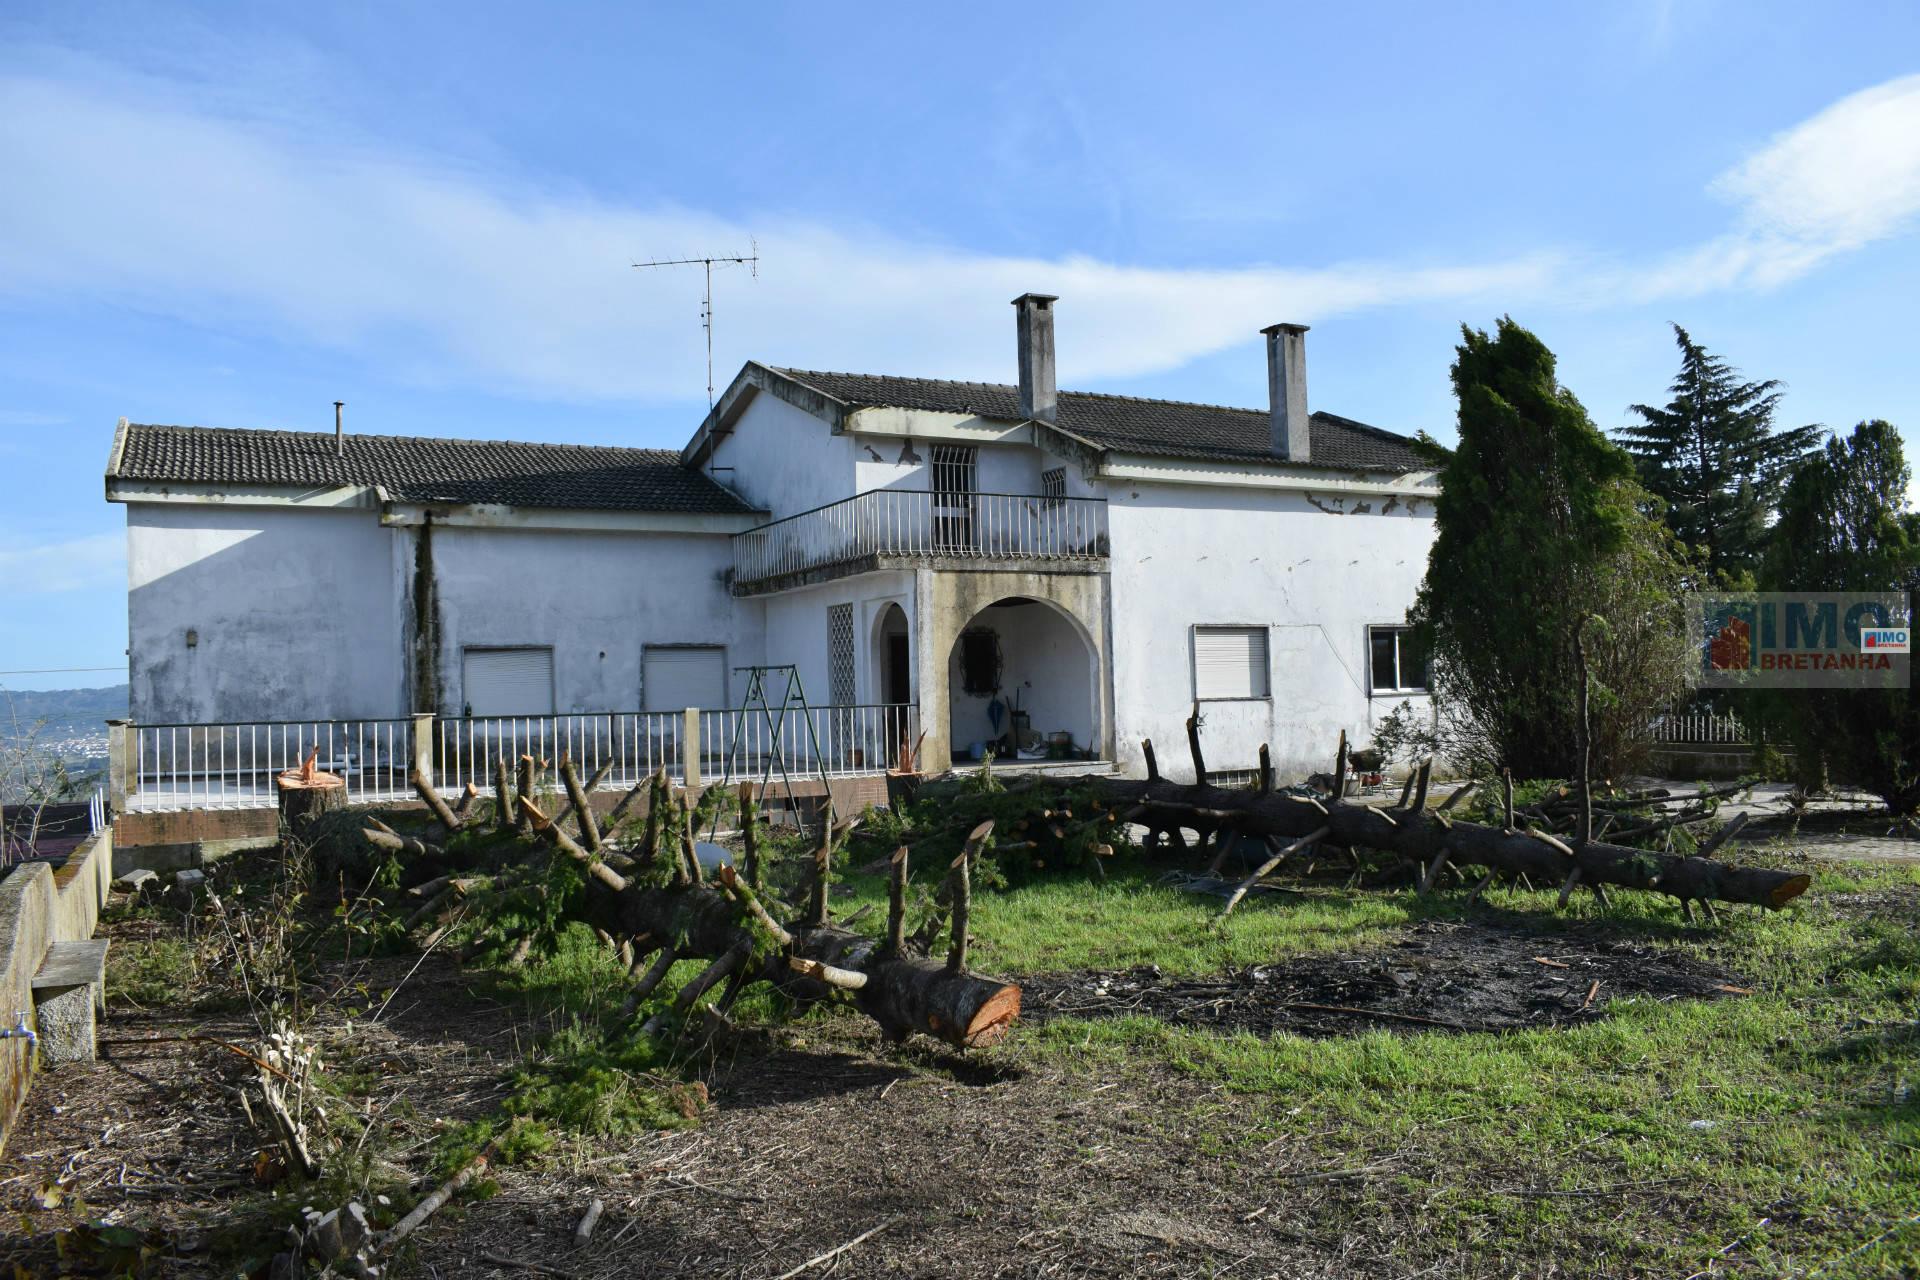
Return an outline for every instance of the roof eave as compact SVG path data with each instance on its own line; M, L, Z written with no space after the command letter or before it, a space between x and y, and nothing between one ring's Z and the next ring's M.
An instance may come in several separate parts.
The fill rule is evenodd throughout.
M697 467L708 459L758 394L766 392L825 422L835 434L840 433L853 406L775 368L751 360L746 362L681 453L682 465Z

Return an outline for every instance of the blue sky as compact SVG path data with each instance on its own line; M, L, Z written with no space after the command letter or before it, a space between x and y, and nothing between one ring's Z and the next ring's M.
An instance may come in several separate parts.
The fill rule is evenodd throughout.
M1786 381L1785 418L1841 427L1874 415L1920 431L1912 301L1920 288L1920 7L1637 0L1601 5L977 5L939 12L901 5L80 5L13 0L0 13L0 598L0 670L116 665L125 648L123 512L101 501L101 476L115 419L328 430L335 398L359 431L678 446L705 412L698 272L633 272L632 260L760 247L761 273L717 276L716 361L723 384L742 361L1010 381L1015 293L1057 292L1062 386L1250 405L1264 404L1263 324L1308 321L1312 405L1391 428L1452 436L1447 370L1459 328L1511 313L1559 352L1563 378L1608 429L1633 401L1660 401L1675 364L1671 320L1752 374ZM0 676L14 689L115 681L104 673Z

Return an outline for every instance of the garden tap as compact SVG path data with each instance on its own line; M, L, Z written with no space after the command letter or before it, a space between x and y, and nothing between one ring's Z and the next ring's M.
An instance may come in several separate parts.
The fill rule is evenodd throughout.
M37 1044L37 1033L26 1024L24 1011L16 1011L16 1024L9 1028L0 1028L0 1039L23 1038L27 1040L30 1045Z

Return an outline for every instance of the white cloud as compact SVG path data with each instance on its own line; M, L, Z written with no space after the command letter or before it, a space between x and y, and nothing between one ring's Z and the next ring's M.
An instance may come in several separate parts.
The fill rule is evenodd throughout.
M1920 75L1911 75L1853 94L1773 139L1766 147L1716 180L1715 190L1743 205L1749 233L1757 242L1785 253L1792 271L1796 251L1822 254L1857 247L1902 231L1920 214Z
M126 586L125 536L121 532L85 536L61 542L24 545L24 540L0 537L0 581L9 595L40 594Z
M1777 283L1834 253L1898 231L1920 203L1920 76L1849 97L1778 139L1715 184L1743 209L1728 235L1649 264L1620 264L1543 250L1482 263L1279 265L1173 270L1074 258L1020 259L904 240L870 227L830 227L791 217L747 224L680 207L625 207L579 195L525 194L431 158L309 142L313 131L205 114L150 86L106 97L94 79L0 78L0 166L13 190L40 195L0 201L0 292L105 300L232 329L254 329L379 358L425 380L448 379L560 398L686 399L702 365L698 270L633 272L632 260L744 246L756 234L764 259L758 280L718 275L717 377L723 382L742 359L998 379L1007 377L1006 301L1029 288L1061 294L1072 311L1060 334L1062 378L1080 380L1155 372L1251 339L1265 324L1436 299L1503 308L1538 299L1608 302Z

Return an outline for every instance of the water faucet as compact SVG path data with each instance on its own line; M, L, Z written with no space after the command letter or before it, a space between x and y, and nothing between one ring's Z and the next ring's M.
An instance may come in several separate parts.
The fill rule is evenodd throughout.
M37 1033L26 1024L24 1011L16 1011L16 1024L9 1028L0 1028L0 1039L24 1038L32 1045L37 1044Z

